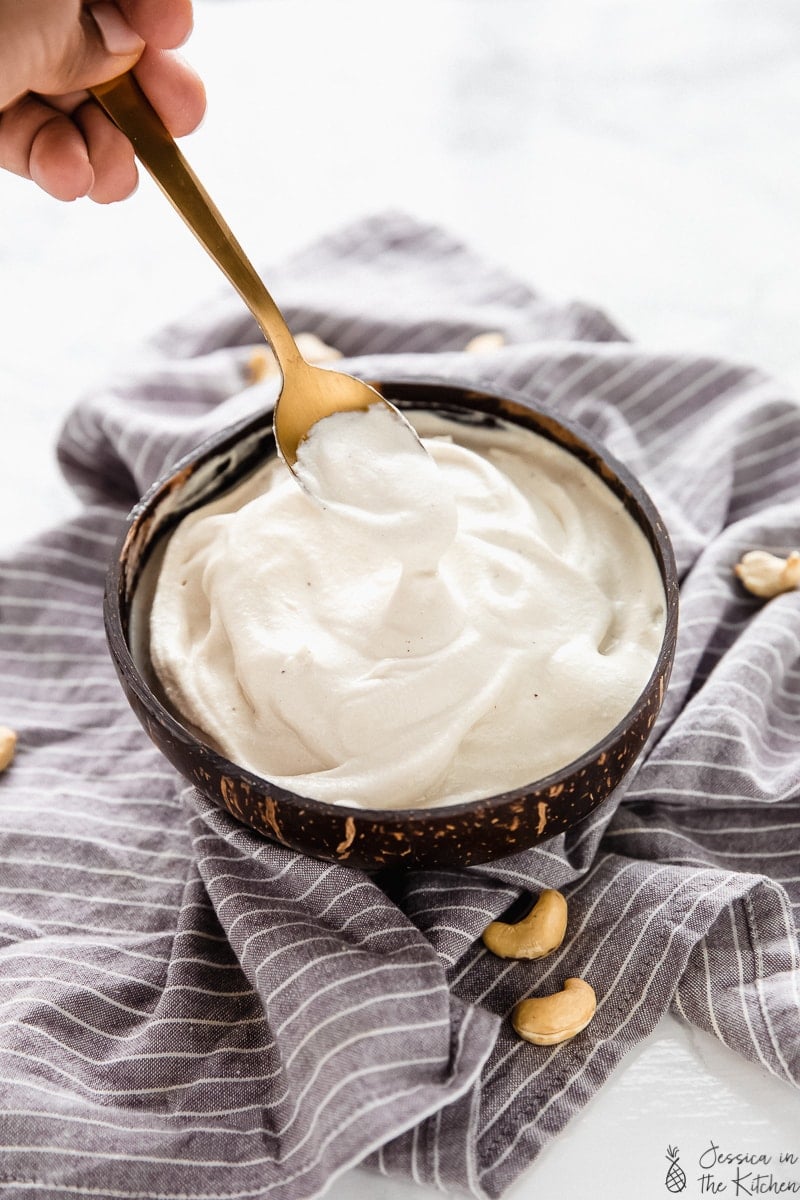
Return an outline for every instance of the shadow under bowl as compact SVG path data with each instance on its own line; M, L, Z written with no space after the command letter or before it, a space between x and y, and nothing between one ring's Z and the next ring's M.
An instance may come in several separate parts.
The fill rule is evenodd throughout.
M132 511L108 573L103 607L110 652L127 699L150 738L179 772L215 803L267 838L312 856L370 870L388 867L464 867L513 854L572 829L602 803L620 782L641 753L660 708L674 658L678 610L678 579L670 541L659 514L636 478L582 432L516 394L426 380L371 382L400 408L428 410L471 426L492 425L497 419L529 429L553 441L586 464L619 497L648 540L661 573L666 602L666 623L662 644L650 679L626 715L604 738L571 764L529 785L477 800L432 808L389 810L330 804L292 793L230 762L167 706L148 658L147 617L158 565L170 532L185 515L231 488L275 453L271 412L262 412L218 434L178 463L167 476L156 482Z

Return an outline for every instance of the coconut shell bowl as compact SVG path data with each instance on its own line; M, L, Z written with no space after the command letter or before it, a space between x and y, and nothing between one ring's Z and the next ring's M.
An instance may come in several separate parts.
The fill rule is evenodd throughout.
M333 805L287 791L226 759L166 705L148 658L147 617L160 555L172 528L189 512L234 486L275 452L271 412L263 412L216 435L156 482L133 510L108 571L105 598L105 624L111 655L128 701L150 738L180 773L210 799L264 837L314 857L370 870L392 867L454 867L485 862L510 855L574 828L606 800L640 755L661 705L675 653L679 587L670 541L660 516L638 481L587 435L516 395L426 381L378 381L375 386L402 409L427 409L461 422L490 425L497 419L520 425L551 439L579 458L619 496L647 538L660 569L666 598L666 627L661 648L647 684L622 721L597 744L565 768L525 786L477 800L440 807L392 810Z

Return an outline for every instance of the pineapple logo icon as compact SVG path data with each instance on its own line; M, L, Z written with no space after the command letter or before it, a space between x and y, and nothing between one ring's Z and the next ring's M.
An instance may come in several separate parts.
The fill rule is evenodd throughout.
M668 1146L666 1156L670 1162L670 1165L665 1180L665 1185L668 1191L675 1194L680 1193L685 1190L687 1182L685 1173L679 1164L678 1160L679 1152L677 1147Z

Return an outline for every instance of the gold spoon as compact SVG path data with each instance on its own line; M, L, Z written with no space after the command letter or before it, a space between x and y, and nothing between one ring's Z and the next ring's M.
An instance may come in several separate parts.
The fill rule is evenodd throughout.
M282 374L282 388L274 409L273 424L278 452L293 471L299 444L317 421L338 411L364 410L377 403L385 404L412 436L421 453L425 452L415 432L399 411L373 388L349 375L311 365L303 358L283 316L245 254L132 74L128 73L90 89L92 95L130 141L138 158L248 306L275 355Z

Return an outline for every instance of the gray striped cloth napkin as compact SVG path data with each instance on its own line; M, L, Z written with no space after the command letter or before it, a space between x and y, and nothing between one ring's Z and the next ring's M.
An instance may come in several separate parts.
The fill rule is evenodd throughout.
M345 353L349 369L370 376L436 376L513 387L584 426L639 475L660 507L673 537L683 582L681 631L673 678L649 753L611 801L575 832L507 860L468 870L400 873L379 881L343 866L323 864L262 840L186 788L136 724L120 691L104 645L101 599L105 566L132 502L170 463L213 431L272 401L274 385L245 386L245 363L258 334L235 297L227 293L160 337L139 363L78 404L67 420L57 453L85 505L79 516L37 538L0 564L0 721L19 730L19 754L0 782L0 1194L162 1200L302 1200L319 1194L334 1176L358 1162L454 1193L498 1197L597 1090L624 1056L671 1010L792 1084L800 1079L800 977L796 920L800 904L800 593L761 602L743 591L730 568L748 548L788 552L800 530L800 403L755 369L707 357L650 353L628 342L601 313L579 304L554 306L436 229L399 214L382 214L334 234L266 274L295 330L312 330ZM570 904L569 939L555 956L539 963L502 962L483 950L478 936L510 903L545 886L564 889ZM520 997L557 989L572 974L592 981L600 1001L594 1022L572 1042L544 1049L517 1040L506 1018ZM462 353L474 333L501 329L508 344L488 355Z

